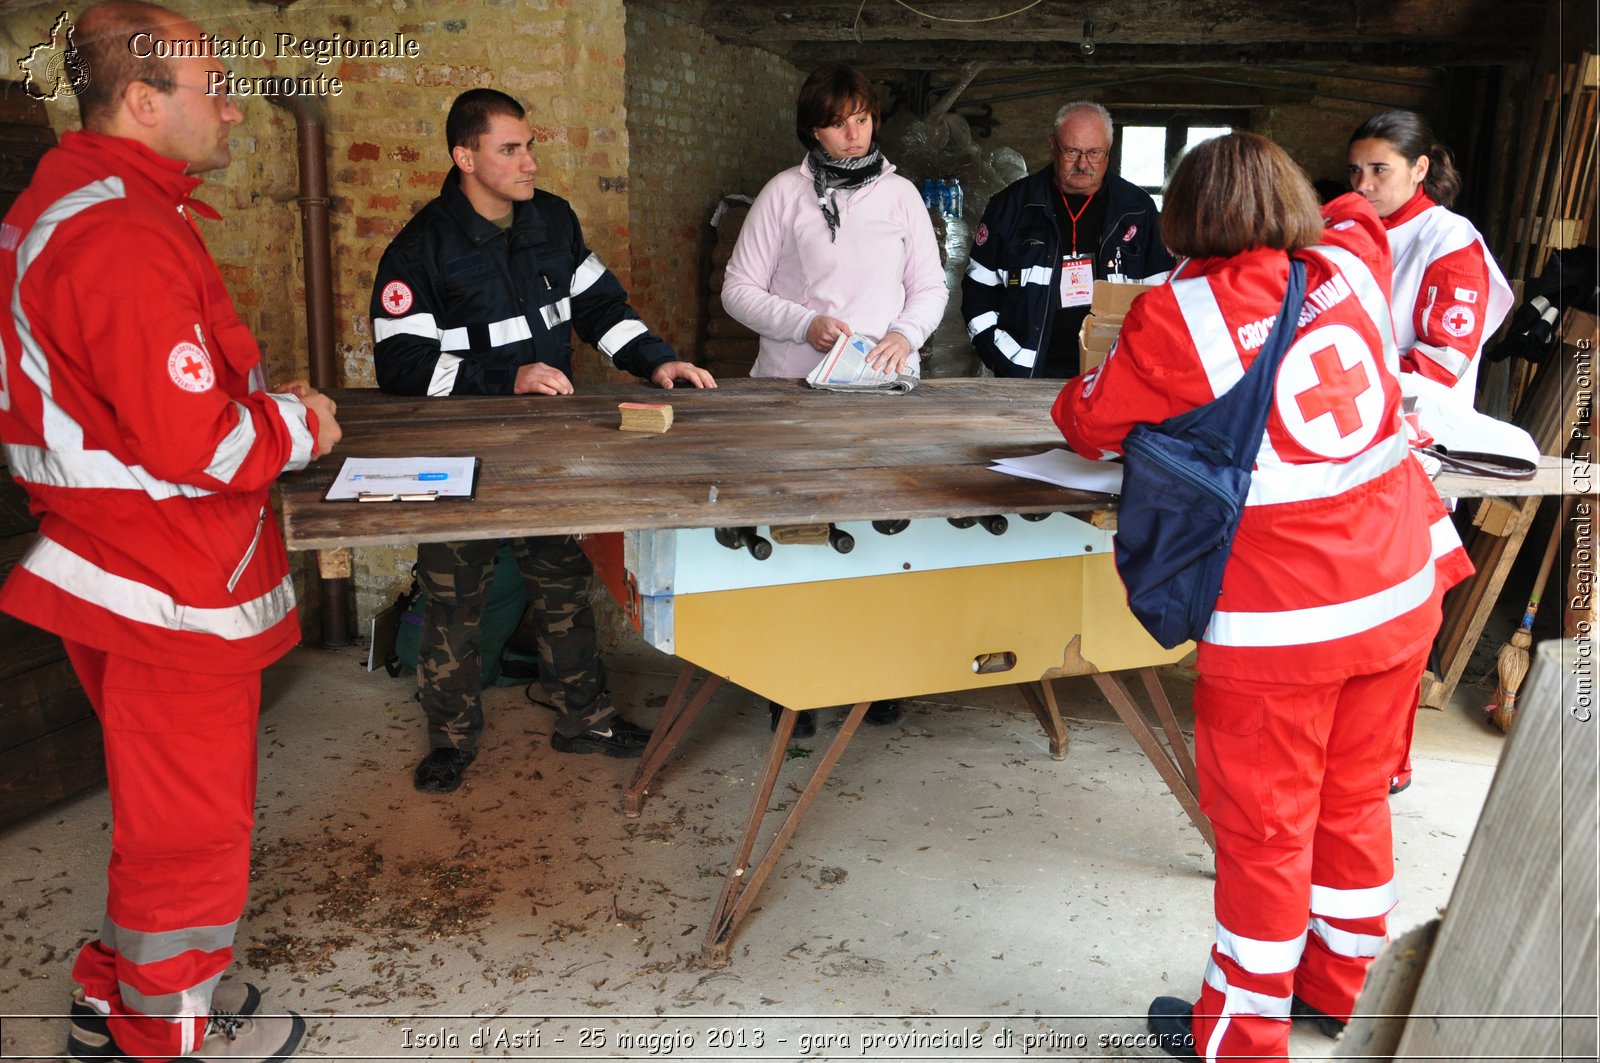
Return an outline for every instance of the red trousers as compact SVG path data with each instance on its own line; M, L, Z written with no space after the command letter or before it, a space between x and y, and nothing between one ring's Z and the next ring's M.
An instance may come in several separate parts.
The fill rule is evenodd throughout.
M1217 873L1214 894L1216 937L1192 1024L1197 1054L1203 1061L1229 1057L1286 1058L1292 995L1339 1019L1348 1019L1372 960L1386 940L1386 917L1395 902L1388 786L1409 735L1426 651L1388 671L1319 684L1258 682L1202 676L1195 689L1196 749L1200 803L1215 829Z
M67 641L67 652L102 724L113 822L106 914L100 938L82 947L72 973L91 1003L110 1013L111 1034L125 1055L165 1060L195 1051L204 1035L213 989L232 960L234 934L247 899L257 768L257 723L260 705L260 675L207 675L147 664Z

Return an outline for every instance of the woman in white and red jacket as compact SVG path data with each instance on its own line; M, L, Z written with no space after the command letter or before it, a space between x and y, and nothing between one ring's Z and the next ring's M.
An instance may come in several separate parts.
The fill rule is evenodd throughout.
M1182 260L1169 281L1134 301L1112 353L1099 369L1066 383L1053 416L1074 450L1094 458L1115 456L1133 425L1157 423L1206 403L1233 387L1254 359L1281 306L1292 254L1307 265L1306 301L1275 382L1275 397L1215 613L1199 645L1195 709L1199 798L1216 834L1216 937L1197 1003L1161 996L1151 1006L1149 1024L1173 1055L1285 1057L1292 1014L1329 1020L1347 1020L1396 898L1386 785L1410 722L1419 676L1439 621L1442 594L1471 568L1435 490L1406 445L1388 301L1390 258L1380 221L1365 200L1348 194L1327 205L1326 228L1307 178L1274 143L1238 132L1197 145L1175 171L1165 199L1161 237Z
M1450 150L1436 141L1424 118L1412 112L1397 109L1368 118L1351 135L1348 154L1350 186L1373 206L1385 228L1394 262L1391 296L1403 394L1437 394L1464 409L1473 408L1482 345L1499 327L1514 302L1511 290L1471 221L1449 210L1462 186ZM1411 784L1410 736L1391 782L1391 792L1398 793Z
M1445 387L1466 409L1473 406L1481 348L1503 321L1513 302L1512 292L1472 222L1450 210L1462 186L1450 150L1436 141L1424 118L1412 112L1395 109L1364 121L1350 137L1348 157L1350 186L1373 206L1386 230L1394 264L1391 300L1402 374L1415 374ZM1412 382L1402 375L1402 384L1409 395Z

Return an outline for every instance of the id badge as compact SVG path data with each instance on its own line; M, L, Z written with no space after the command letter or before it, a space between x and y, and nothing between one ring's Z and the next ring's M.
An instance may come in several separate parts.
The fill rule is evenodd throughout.
M1086 257L1064 257L1060 277L1060 304L1061 308L1087 306L1092 302L1094 280L1092 258Z

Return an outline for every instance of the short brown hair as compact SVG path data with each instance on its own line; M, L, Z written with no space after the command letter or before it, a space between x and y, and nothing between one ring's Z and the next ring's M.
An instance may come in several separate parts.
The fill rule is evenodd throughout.
M88 129L101 129L114 118L128 84L142 80L167 93L174 91L170 59L137 55L130 44L135 36L144 32L155 38L163 37L168 29L188 21L182 16L158 5L130 0L109 0L86 10L76 21L72 38L79 69L87 76L84 84L76 92L81 124Z
M1201 142L1185 154L1170 180L1164 198L1160 227L1164 243L1175 256L1186 257L1227 257L1257 246L1294 252L1318 242L1324 229L1317 197L1305 173L1272 141L1248 132L1236 132Z
M862 71L849 65L830 64L819 68L810 75L800 89L796 111L796 134L806 151L819 146L812 130L825 127L861 111L866 110L873 120L875 133L879 117L879 99L875 87Z
M526 111L516 99L501 91L488 88L474 88L461 93L452 103L446 118L446 134L448 147L452 150L460 145L477 151L479 138L489 130L490 118L497 115L504 115L516 119L524 119Z

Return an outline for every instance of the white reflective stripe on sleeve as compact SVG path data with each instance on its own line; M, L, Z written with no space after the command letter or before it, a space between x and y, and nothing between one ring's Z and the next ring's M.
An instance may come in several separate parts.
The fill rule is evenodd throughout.
M286 575L276 587L252 600L221 608L203 608L181 604L159 590L104 570L50 539L40 537L17 564L66 593L131 620L172 631L208 634L232 641L254 637L272 629L288 615L295 602L291 576Z
M1470 356L1452 348L1419 342L1413 349L1413 354L1425 358L1450 375L1452 379L1458 379L1467 369L1471 361Z
M1375 887L1356 889L1339 889L1313 884L1311 888L1310 911L1317 916L1348 919L1371 918L1385 915L1394 908L1398 900L1397 887L1392 879L1388 883Z
M1004 284L1006 277L1005 272L987 268L974 259L969 259L966 276L975 282L990 287L998 287Z
M630 342L649 331L643 322L635 319L620 321L601 336L596 346L606 357L613 360L618 352Z
M543 306L540 311L542 319L547 329L554 329L559 325L571 319L571 297L564 297L554 303Z
M1009 361L1021 367L1031 368L1034 364L1038 354L1035 350L1023 348L1004 330L997 327L994 334L994 340L997 350Z
M1052 267L1042 266L1031 266L1026 268L1021 272L1020 281L1022 285L1051 285L1054 273Z
M1270 447L1270 441L1264 441L1251 482L1246 504L1252 506L1331 498L1382 476L1409 458L1409 447L1402 435L1396 435L1346 462L1322 462L1302 464L1285 464Z
M441 353L438 358L426 392L431 397L439 397L448 396L452 393L462 359L458 356Z
M250 409L235 400L232 405L237 415L237 422L218 444L205 470L206 473L226 483L230 483L248 455L256 440L256 430Z
M378 318L373 321L374 342L380 342L398 335L411 335L430 340L441 340L442 332L438 329L434 315L427 313L420 313L398 318Z
M1387 936L1358 934L1335 927L1318 917L1312 917L1308 928L1323 941L1329 950L1336 955L1359 958L1372 958L1378 956L1387 940Z
M1216 941L1218 950L1252 973L1261 974L1276 974L1294 970L1298 966L1307 937L1304 932L1294 938L1285 940L1271 940L1255 939L1233 933L1218 922L1216 926Z
M467 327L456 327L439 332L440 348L442 352L469 350L470 344Z
M1354 254L1342 248L1317 244L1309 250L1322 255L1335 265L1351 285L1364 310L1379 332L1383 345L1383 363L1392 373L1399 374L1398 354L1395 344L1393 321L1387 292L1381 289L1369 268Z
M606 274L606 268L593 252L576 268L569 287L570 294L574 296L580 295Z
M1220 397L1236 384L1244 372L1235 344L1208 280L1203 277L1175 282L1170 285L1181 315L1199 356L1214 397Z
M271 392L269 396L274 402L274 409L284 424L291 440L291 452L283 467L283 471L291 471L304 468L312 460L315 443L310 431L307 416L307 408L295 396Z
M517 342L531 339L532 333L525 316L518 315L513 317L490 323L488 329L491 346L498 347Z
M1258 612L1215 612L1202 639L1213 644L1238 647L1281 647L1326 642L1371 630L1404 615L1424 603L1433 592L1436 576L1435 560L1430 557L1415 574L1396 585L1371 595L1345 602L1301 609Z
M998 324L998 312L990 311L978 315L966 324L969 338L974 338L986 330Z
M11 473L17 482L52 487L140 490L156 501L179 496L196 498L211 495L211 490L187 484L175 484L155 477L139 466L127 467L106 451L53 451L31 446L7 445L5 449Z

